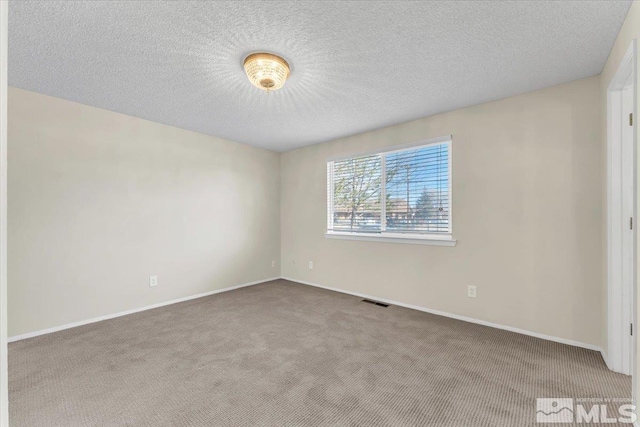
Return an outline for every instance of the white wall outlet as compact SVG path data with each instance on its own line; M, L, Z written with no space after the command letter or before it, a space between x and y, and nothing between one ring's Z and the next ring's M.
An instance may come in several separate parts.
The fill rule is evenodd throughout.
M150 287L154 287L158 285L158 276L150 276L149 279L149 285Z
M314 268L313 263L313 261L309 261L308 265L309 269L313 269Z
M468 288L468 297L472 298L476 298L477 294L477 290L476 286L469 285Z
M272 260L271 265L272 268L275 268L276 266L276 261L274 260Z

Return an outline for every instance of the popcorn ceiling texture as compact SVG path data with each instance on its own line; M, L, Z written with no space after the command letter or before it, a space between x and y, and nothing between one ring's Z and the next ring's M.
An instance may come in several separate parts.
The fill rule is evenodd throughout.
M10 2L9 31L9 85L219 137L279 151L283 151L567 82L600 73L632 1L501 2L164 2L62 2L48 1ZM253 87L243 73L242 61L248 53L264 50L280 54L293 66L290 80L281 91L267 94Z

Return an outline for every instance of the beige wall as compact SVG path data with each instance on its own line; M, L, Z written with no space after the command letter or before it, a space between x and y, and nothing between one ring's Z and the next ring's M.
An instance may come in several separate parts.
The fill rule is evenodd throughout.
M603 273L603 166L601 147L599 78L597 76L527 94L443 114L285 153L281 156L281 188L282 276L519 328L597 346L601 344L601 292ZM453 134L453 226L457 247L446 247L327 239L323 236L326 228L326 158ZM467 285L477 285L478 299L466 297ZM314 260L314 270L308 270L308 260Z
M271 268L271 260L279 260L280 244L279 215L279 154L87 106L12 88L9 92L9 242L9 337L235 285L280 276L279 266ZM159 275L159 287L149 288L149 275Z

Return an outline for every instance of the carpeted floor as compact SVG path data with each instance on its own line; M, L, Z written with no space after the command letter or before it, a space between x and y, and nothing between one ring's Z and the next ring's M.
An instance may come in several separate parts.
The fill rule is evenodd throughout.
M386 308L361 302L359 298L279 280L9 344L11 427L164 426L500 426L508 427L535 425L535 397L585 397L628 398L631 394L631 378L608 371L599 353L530 337L393 306Z

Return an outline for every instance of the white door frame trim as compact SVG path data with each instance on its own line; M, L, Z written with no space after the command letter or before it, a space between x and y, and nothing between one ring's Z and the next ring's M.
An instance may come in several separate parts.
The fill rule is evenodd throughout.
M9 427L8 406L8 359L7 336L7 97L8 83L7 79L8 67L8 1L0 0L0 427Z
M629 216L637 223L637 188L636 133L633 131L633 180L634 190L631 203L632 212L623 212L623 156L621 118L622 89L631 77L633 85L637 84L636 67L637 49L635 39L623 58L615 75L612 79L607 91L607 203L608 207L607 224L607 336L608 336L606 361L611 370L629 375L635 372L635 335L630 339L630 328L635 318L636 306L635 297L636 279L635 256L631 262L632 274L629 289L624 288L622 275L624 255L629 256L623 252L624 245L623 230L629 229ZM636 246L636 234L637 224L634 224L632 232L632 252ZM637 121L637 103L634 90L634 100L633 113ZM623 297L623 293L627 294L631 301Z

